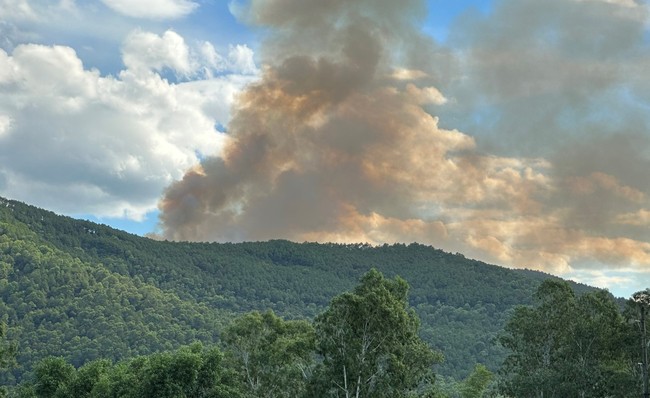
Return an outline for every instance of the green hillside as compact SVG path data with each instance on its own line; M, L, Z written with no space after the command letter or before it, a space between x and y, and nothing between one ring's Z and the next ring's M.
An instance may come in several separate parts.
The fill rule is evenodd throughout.
M437 369L440 374L461 378L467 375L478 362L496 370L506 353L493 341L516 305L529 303L533 292L549 275L534 271L505 269L418 244L373 247L362 244L341 245L277 241L235 244L159 242L89 222L76 220L13 201L0 199L0 318L9 325L8 338L19 343L18 366L6 377L11 384L28 372L36 361L48 355L59 355L77 366L96 358L120 359L179 347L197 340L207 343L216 342L224 326L234 315L253 310L271 309L287 319L313 318L323 310L334 296L355 286L362 274L374 267L389 277L400 275L411 285L410 299L422 322L422 337L445 355L445 362ZM591 289L583 285L572 285L578 290Z

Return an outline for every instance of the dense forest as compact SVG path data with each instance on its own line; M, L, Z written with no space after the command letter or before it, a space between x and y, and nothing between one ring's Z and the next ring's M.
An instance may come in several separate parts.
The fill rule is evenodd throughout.
M442 356L435 367L437 385L452 397L464 384L457 380L483 380L500 370L513 393L521 366L511 356L519 347L512 343L521 332L509 323L521 315L521 305L536 304L535 293L545 280L560 281L546 274L525 270L512 270L490 265L421 245L316 244L279 241L233 244L165 242L139 237L101 225L61 216L14 201L0 199L0 320L7 325L6 340L18 346L14 363L2 376L3 383L11 385L38 377L38 370L53 361L76 376L89 365L102 368L109 374L137 365L132 361L169 361L179 355L193 355L197 361L217 361L226 342L236 340L231 329L252 311L271 313L283 322L302 322L318 325L334 305L332 299L352 290L363 275L373 268L390 278L400 275L409 286L408 304L420 324L417 337ZM624 324L618 303L607 293L573 283L565 285L577 304L595 295L615 311L617 325ZM617 378L635 377L634 372L617 362ZM630 359L631 351L618 359Z
M271 311L247 313L235 319L222 333L222 347L205 348L199 343L174 351L141 356L114 364L106 360L91 361L77 369L62 358L50 357L38 362L31 377L12 390L12 396L24 398L75 397L134 397L210 397L215 398L236 397L374 397L397 398L438 396L432 365L442 360L442 355L429 347L418 334L420 324L417 315L408 305L408 284L401 278L387 279L374 268L364 275L354 290L335 297L324 312L311 323L304 320L283 320ZM463 391L471 391L476 396L487 389L491 376L485 369L479 368L478 377L472 376L463 384Z
M389 280L373 268L364 275L354 290L335 296L325 310L311 322L304 320L284 320L272 312L249 312L234 319L222 332L220 345L208 347L195 343L172 352L162 352L133 358L115 363L105 359L94 360L76 368L60 357L49 357L39 361L28 378L8 392L12 398L102 398L107 397L142 398L150 397L235 398L281 397L292 398L361 397L380 398L581 397L636 397L641 390L642 375L635 361L639 357L635 319L643 321L650 303L650 289L640 293L628 301L625 315L621 314L615 300L605 292L597 291L577 296L565 281L544 280L534 295L535 305L516 307L499 339L501 344L510 350L498 374L494 374L479 363L465 380L437 379L433 365L442 361L444 355L434 350L419 336L419 318L408 302L408 283L399 277ZM0 366L7 366L15 353L12 346L4 343L0 356ZM2 388L0 395L7 395L7 390Z

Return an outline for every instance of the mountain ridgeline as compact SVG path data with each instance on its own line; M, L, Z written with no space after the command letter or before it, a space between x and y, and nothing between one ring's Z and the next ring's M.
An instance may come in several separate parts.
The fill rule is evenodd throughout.
M514 270L486 264L420 244L371 246L364 244L291 243L283 240L232 244L173 242L151 240L91 222L77 220L0 197L0 320L8 325L7 337L18 344L17 366L3 376L5 383L15 383L32 370L35 363L48 356L61 356L75 366L101 358L114 361L176 348L196 342L211 344L219 341L220 333L233 318L249 311L270 309L286 319L313 319L325 309L333 297L354 287L362 275L374 267L389 277L399 275L410 284L409 299L421 321L420 336L446 357L436 372L459 379L468 375L478 362L496 371L507 354L495 341L516 305L530 304L534 290L551 275L529 270ZM594 288L572 283L573 290L584 292Z

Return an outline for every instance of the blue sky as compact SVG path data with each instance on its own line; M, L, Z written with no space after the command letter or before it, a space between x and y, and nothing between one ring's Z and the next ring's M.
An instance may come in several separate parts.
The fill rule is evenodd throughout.
M227 1L223 0L51 0L0 0L0 191L0 195L142 235L153 232L170 239L208 241L284 239L369 243L418 242L504 266L532 268L608 288L622 297L650 285L650 81L646 78L650 62L648 3L638 0L428 0L424 16L417 0L400 3L366 0L324 3L314 0ZM360 34L356 42L341 32ZM366 36L351 28L369 29ZM359 64L369 70L356 75Z

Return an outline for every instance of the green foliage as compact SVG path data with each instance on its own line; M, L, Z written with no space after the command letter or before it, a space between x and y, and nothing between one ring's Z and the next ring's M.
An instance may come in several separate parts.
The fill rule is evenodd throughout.
M353 292L341 294L333 299L327 310L316 318L315 325L318 343L317 351L324 361L316 368L311 396L318 397L405 397L430 378L433 364L442 360L442 355L431 350L418 336L419 322L416 314L409 306L407 298L408 284L400 277L389 281L378 271L373 269L362 277L361 283Z
M462 398L481 398L486 391L493 378L493 374L482 364L477 364L475 367L473 372L464 380L460 389Z
M45 359L37 364L34 371L35 377L35 385L34 390L38 398L46 398L63 397L68 396L68 386L71 382L74 376L75 369L62 358L58 357L53 357Z
M617 305L606 292L599 291L576 296L566 282L545 281L536 292L536 307L518 307L505 327L505 333L499 341L512 352L507 358L502 368L503 380L502 390L509 395L520 397L559 396L585 397L636 396L638 392L638 382L634 374L634 360L624 342L629 340L629 330L620 313Z
M0 217L0 263L4 272L0 275L0 319L5 318L10 326L8 334L13 341L19 341L21 348L17 355L18 366L4 376L5 383L13 383L38 360L50 356L62 356L77 367L88 361L100 358L115 360L172 348L198 340L208 343L217 342L217 331L230 317L229 313L210 308L189 298L180 299L175 292L165 291L138 278L131 278L109 270L102 264L83 260L45 243L19 223L3 223ZM0 360L12 348L0 346Z
M100 385L107 382L107 378L112 368L112 364L109 360L103 359L98 359L87 363L77 370L76 375L70 383L68 383L68 392L71 397L84 398L91 397L96 386Z
M436 398L470 398L495 397L489 391L495 375L487 369L483 364L476 364L471 374L461 381L457 381L452 378L442 377L437 377L436 382L430 392L430 396Z
M90 398L107 398L111 397L132 398L232 398L243 397L236 385L236 381L232 372L223 367L223 355L217 348L205 349L198 343L175 351L142 356L114 365L105 360L92 361L77 370L61 358L47 358L37 364L31 382L25 383L16 389L14 396L25 398L57 398L61 397Z
M235 319L222 334L227 360L218 348L204 349L200 343L174 351L137 357L114 365L105 360L92 361L76 369L62 358L46 358L37 364L31 380L16 390L16 398L57 398L61 397L94 398L122 397L127 398L180 398L184 397L203 398L239 397L243 398L344 397L390 398L428 396L420 393L430 387L433 380L432 365L443 357L429 348L418 336L419 320L407 301L408 284L399 277L389 280L376 270L370 270L354 290L334 298L326 311L315 320L316 329L306 321L284 320L270 311L264 313L252 312ZM475 385L480 389L482 381L478 375ZM320 360L314 369L314 357Z
M17 347L14 343L5 341L7 331L6 324L0 322L0 370L9 368L15 365L15 358Z
M161 242L135 236L101 225L60 216L13 201L0 199L0 316L8 323L8 338L20 345L16 368L0 381L11 385L30 372L37 361L48 356L62 356L76 367L100 358L118 361L125 358L173 349L197 340L208 344L218 341L218 332L236 316L247 312L272 310L286 319L312 319L324 310L332 298L352 288L362 275L373 267L390 277L400 275L411 285L410 302L422 323L420 336L433 347L445 352L445 361L438 369L440 373L460 379L467 376L475 363L483 363L492 371L498 368L508 351L493 343L515 305L531 303L531 294L548 275L532 271L510 270L474 261L423 245L388 245L373 247L363 244L338 245L279 241L233 244Z
M223 333L222 340L233 361L248 394L255 397L279 397L294 398L304 394L307 380L310 375L313 362L313 353L315 346L315 338L313 326L308 322L300 320L296 321L286 321L277 316L271 310L264 313L254 312L246 314L236 319Z
M15 365L16 345L10 342L9 343L5 342L6 332L6 326L4 323L0 323L0 370L7 370ZM0 385L0 398L5 397L7 393L6 387Z

